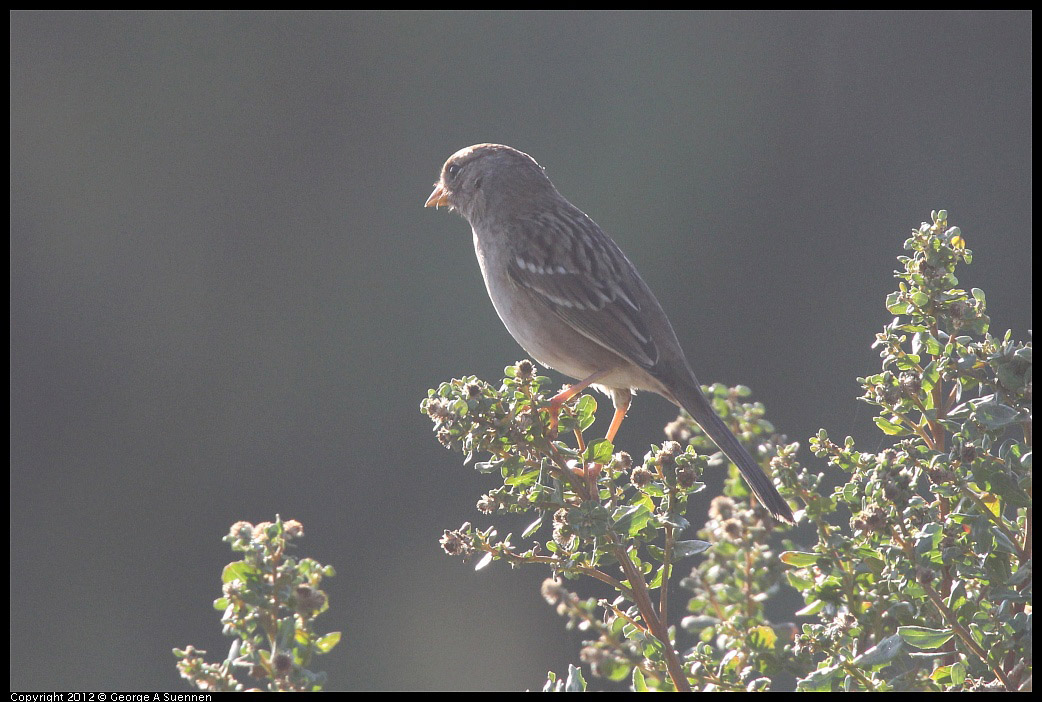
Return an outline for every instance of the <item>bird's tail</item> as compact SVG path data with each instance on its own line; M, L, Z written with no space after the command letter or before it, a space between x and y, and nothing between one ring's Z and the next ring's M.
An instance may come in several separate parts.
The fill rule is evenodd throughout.
M794 524L793 514L789 506L777 491L772 482L719 416L713 410L709 402L696 383L690 384L685 383L681 394L673 393L678 404L686 410L723 453L737 466L745 480L762 505L777 519Z

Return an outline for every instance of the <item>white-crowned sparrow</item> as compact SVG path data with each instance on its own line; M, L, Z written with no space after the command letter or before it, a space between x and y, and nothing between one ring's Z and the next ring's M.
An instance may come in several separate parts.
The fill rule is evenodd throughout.
M458 211L472 226L475 249L490 298L504 324L518 343L540 363L581 381L554 398L557 407L591 384L611 395L616 409L607 438L612 440L629 406L633 390L651 390L686 410L741 472L760 502L777 518L792 523L792 512L761 468L712 409L689 366L672 327L655 296L617 245L593 220L561 196L537 162L525 153L504 145L479 144L458 151L447 160L426 206L447 206Z

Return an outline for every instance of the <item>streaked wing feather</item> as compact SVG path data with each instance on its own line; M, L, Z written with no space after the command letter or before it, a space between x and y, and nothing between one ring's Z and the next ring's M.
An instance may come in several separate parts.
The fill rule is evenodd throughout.
M529 290L560 318L585 336L643 368L650 370L659 360L659 351L641 316L639 277L623 254L590 218L576 209L565 211L543 212L519 223L527 230L516 239L531 244L509 261L509 272L515 283Z

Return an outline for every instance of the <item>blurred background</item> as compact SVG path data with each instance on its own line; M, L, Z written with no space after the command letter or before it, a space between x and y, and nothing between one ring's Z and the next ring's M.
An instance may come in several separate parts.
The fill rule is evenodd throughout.
M661 300L701 381L750 385L780 432L804 443L820 426L876 451L883 443L854 379L879 368L872 336L891 318L883 306L903 240L933 209L945 207L976 255L959 283L986 290L993 333L1027 338L1031 320L1032 17L1029 13L619 14L400 13L15 13L10 14L11 564L11 688L16 689L183 689L170 648L194 644L219 661L229 648L211 604L232 554L220 539L236 520L299 519L306 529L299 553L336 567L320 629L344 631L343 643L314 667L329 672L332 689L527 689L578 660L578 641L537 593L545 572L495 566L479 572L439 551L442 529L490 523L473 505L495 483L440 447L418 407L428 388L465 373L497 381L504 366L524 357L488 302L465 222L454 213L422 208L444 160L462 146L489 141L515 145L541 162L561 192L615 237ZM639 395L616 445L641 456L676 413L665 399ZM719 477L688 514L698 525ZM498 516L501 534L524 527ZM803 460L828 471L804 449Z

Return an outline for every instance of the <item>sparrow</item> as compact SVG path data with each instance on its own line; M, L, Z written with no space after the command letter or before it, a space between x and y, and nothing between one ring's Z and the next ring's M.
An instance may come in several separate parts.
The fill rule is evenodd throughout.
M654 294L616 243L588 216L563 197L533 157L503 144L476 144L456 152L445 163L425 207L446 206L462 215L472 228L475 251L489 297L508 332L538 362L579 381L551 399L551 417L555 420L562 405L590 385L611 396L615 410L606 438L612 442L637 390L653 391L685 410L737 468L762 505L777 519L793 523L793 513L766 474L712 408L689 365L670 322Z

